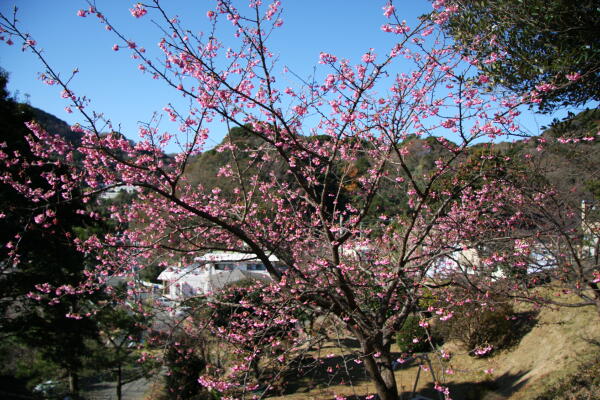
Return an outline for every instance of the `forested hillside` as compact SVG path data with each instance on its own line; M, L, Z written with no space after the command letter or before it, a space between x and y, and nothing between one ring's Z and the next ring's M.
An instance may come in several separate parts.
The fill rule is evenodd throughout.
M494 168L521 172L560 188L570 199L589 200L600 197L600 178L597 173L599 166L600 142L588 139L596 136L600 129L600 109L589 109L576 114L571 113L562 120L556 119L538 135L522 141L473 145L465 157L471 160L463 165L463 171L481 168L484 163L491 170L490 155L495 157ZM199 185L199 190L210 191L217 187L225 194L230 193L236 185L230 180L237 179L224 172L224 167L229 166L243 177L249 177L259 172L263 177L270 176L293 185L293 179L283 176L281 161L272 161L266 169L264 161L274 149L242 128L233 128L218 146L197 156L189 164L184 174L193 185ZM421 139L413 135L406 139L409 154L405 160L410 176L403 175L403 179L419 179L434 172L436 160L451 157L454 143L433 138ZM67 139L70 143L79 144L82 134L73 131L67 123L44 111L26 104L18 105L49 131ZM337 179L343 179L345 191L337 201L343 202L345 197L351 197L361 175L367 173L371 163L366 156L356 160L354 164L338 165ZM372 202L372 211L375 216L384 213L390 215L404 212L406 208L407 194L387 189L381 190ZM298 140L315 141L330 140L325 135ZM398 177L388 175L387 179L395 179ZM499 159L504 159L500 166Z
M600 178L598 174L600 163L600 142L589 139L596 136L600 129L600 109L589 109L577 114L571 114L563 120L555 120L538 135L521 141L473 145L463 157L464 162L457 174L485 168L496 173L521 174L531 180L537 179L540 184L546 183L558 188L572 200L592 200L600 196ZM186 175L194 185L200 185L203 190L209 191L216 187L228 194L235 185L228 174L223 175L223 167L231 166L243 176L250 176L257 172L257 165L261 166L261 175L266 176L272 173L278 179L283 179L281 165L274 161L267 169L262 161L274 149L241 128L233 128L218 146L198 156L189 164ZM406 139L408 154L404 161L411 176L404 174L401 178L419 180L434 173L436 160L452 157L452 149L457 145L449 141L433 138L421 139L413 135ZM350 164L339 164L335 175L338 180L344 180L344 190L339 201L352 196L361 176L367 173L370 165L369 157L365 156ZM384 213L390 215L405 212L407 195L393 190L385 190L385 183L383 190L378 193L372 204L373 215ZM327 137L298 138L308 141L327 141ZM393 180L399 177L389 174L386 179ZM288 183L294 183L288 178Z

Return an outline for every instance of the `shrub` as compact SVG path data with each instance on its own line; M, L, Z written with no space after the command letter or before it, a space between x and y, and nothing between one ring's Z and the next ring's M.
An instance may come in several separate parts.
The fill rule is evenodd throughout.
M415 315L410 315L406 320L401 330L396 335L396 342L401 352L426 352L432 349L429 341L426 329L419 325L420 318Z
M457 340L466 345L471 355L476 356L486 356L492 353L492 351L504 348L511 344L511 340L513 324L512 317L514 313L512 305L505 303L501 303L483 308L479 305L474 303L466 303L453 309L453 317L445 321L438 321L435 325L435 332L445 340Z

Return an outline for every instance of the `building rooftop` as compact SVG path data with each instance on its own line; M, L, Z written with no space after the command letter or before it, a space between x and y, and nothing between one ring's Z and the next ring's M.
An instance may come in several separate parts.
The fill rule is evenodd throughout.
M238 262L255 261L260 262L260 260L256 254L251 253L247 253L224 251L216 251L214 252L207 253L202 256L196 258L193 260L200 263L217 262ZM268 259L272 262L276 262L280 260L272 254Z

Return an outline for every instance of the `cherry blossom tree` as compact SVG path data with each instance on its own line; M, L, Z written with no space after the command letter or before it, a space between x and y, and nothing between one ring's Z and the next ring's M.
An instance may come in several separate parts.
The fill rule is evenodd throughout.
M586 188L598 173L598 167L594 151L597 125L569 128L566 133L557 134L556 129L542 136L534 138L520 150L525 159L520 161L521 177L513 176L514 190L521 193L522 202L511 212L523 214L521 225L514 228L522 238L493 247L480 262L496 266L506 274L506 293L514 297L539 304L573 307L595 306L600 313L600 277L598 253L599 233L598 216L594 193ZM532 291L531 288L542 284L546 285L544 291ZM561 162L557 154L567 154L568 163ZM574 169L571 163L578 164Z
M5 42L19 41L40 58L46 69L42 77L46 83L59 86L71 109L80 111L82 121L72 128L83 136L77 149L31 122L30 145L38 156L58 165L70 165L70 174L45 174L51 189L67 198L79 188L87 202L103 191L126 184L138 188L135 202L111 209L111 217L124 227L119 233L74 240L82 251L99 255L96 268L87 270L87 282L63 289L75 294L99 289L111 275L133 275L156 257L194 256L210 250L228 250L256 254L273 279L271 283L257 285L261 302L243 300L228 322L210 325L214 332L245 356L234 367L209 369L199 380L202 385L234 397L251 397L258 384L250 378L260 347L269 349L272 361L287 365L306 337L292 331L302 313L332 316L361 346L355 362L363 364L381 400L398 399L398 389L392 367L392 339L410 314L423 311L422 297L453 283L451 259L460 253L489 244L522 239L515 227L522 223L522 213L509 213L526 200L509 179L480 166L467 172L471 145L521 134L515 121L520 104L536 100L536 92L521 98L498 98L478 88L487 78L472 67L478 60L465 58L438 28L457 8L440 0L434 3L435 13L408 27L392 3L385 4L383 30L396 39L388 51L369 49L357 64L323 52L318 61L323 78L298 79L294 88L282 84L292 76L269 49L269 40L283 23L281 3L250 0L248 4L219 0L205 13L212 26L204 35L182 27L177 17L168 14L158 0L132 6L132 17L161 20L164 34L157 57L126 36L93 4L78 15L96 17L118 41L113 48L129 51L144 72L170 86L175 94L189 100L189 109L166 106L163 113L179 125L179 132L162 132L156 121L140 125L138 142L134 143L112 130L109 120L90 110L87 98L74 92L60 75L47 64L34 39L21 30L13 17L0 16ZM188 168L207 148L212 121L221 121L228 129L239 128L252 138L253 146L242 146L229 135L215 150L227 154L229 162L217 171L219 185L191 182ZM48 192L33 191L14 174L3 173L2 179L42 205L49 200ZM494 264L479 267L479 285L492 283ZM396 199L399 213L380 207L382 197ZM435 154L431 169L416 168L420 159L428 154ZM168 157L164 150L175 142L181 151ZM3 158L19 164L19 154L3 154ZM451 319L444 306L429 310ZM435 387L449 396L440 379ZM273 264L271 255L278 257L284 268ZM487 163L488 154L480 154L481 165ZM139 289L130 286L131 296Z

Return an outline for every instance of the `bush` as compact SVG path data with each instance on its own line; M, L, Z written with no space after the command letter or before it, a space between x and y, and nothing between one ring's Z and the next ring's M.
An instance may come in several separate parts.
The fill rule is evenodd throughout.
M401 330L396 335L396 342L401 352L427 352L431 350L431 345L429 341L426 329L419 325L420 318L415 315L409 315L405 321Z
M435 325L435 332L445 340L457 340L466 345L471 355L476 356L485 356L490 355L492 351L504 348L511 344L513 324L512 318L514 314L512 304L502 303L483 308L475 303L466 303L453 309L453 317L445 321L438 321Z

